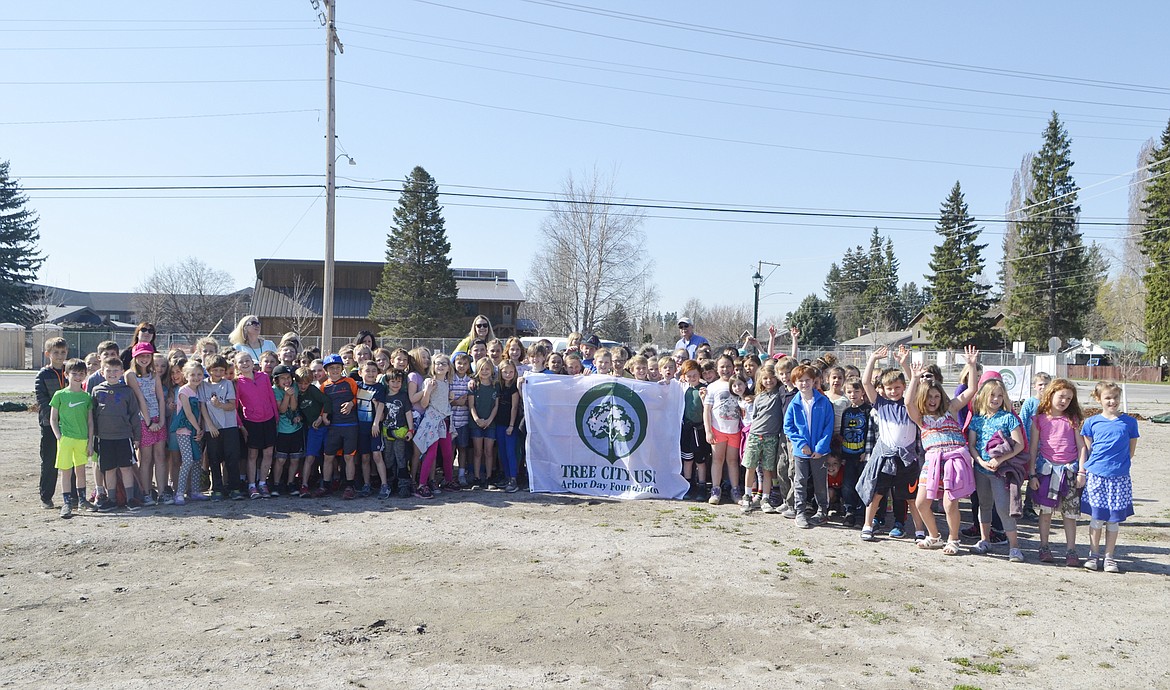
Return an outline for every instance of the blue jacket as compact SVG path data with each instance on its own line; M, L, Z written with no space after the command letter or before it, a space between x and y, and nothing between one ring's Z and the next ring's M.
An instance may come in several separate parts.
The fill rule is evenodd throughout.
M814 390L811 419L807 419L802 398L798 395L794 397L787 407L784 418L784 433L792 444L794 454L804 457L800 450L806 446L810 448L816 453L829 454L835 418L834 408L829 399L820 392Z

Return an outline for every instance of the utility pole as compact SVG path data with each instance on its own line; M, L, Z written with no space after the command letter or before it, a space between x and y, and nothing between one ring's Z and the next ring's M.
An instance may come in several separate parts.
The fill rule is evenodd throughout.
M336 34L335 16L336 0L322 0L326 10L325 20L327 51L327 135L325 250L324 262L321 343L321 349L323 356L332 352L333 323L334 319L335 258L335 194L336 190L335 175L336 156L335 111L335 55L334 48L343 53L343 47Z

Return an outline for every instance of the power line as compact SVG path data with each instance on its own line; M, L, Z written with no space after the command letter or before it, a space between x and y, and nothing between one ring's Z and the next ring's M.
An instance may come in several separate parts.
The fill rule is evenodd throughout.
M203 50L226 49L254 49L311 47L317 44L301 43L299 44L279 44L191 45L139 46L76 46L42 47L0 47L0 51L17 51L21 52L40 51L52 51L125 50L129 51L144 50Z
M0 81L0 86L56 86L127 85L186 85L209 84L246 84L269 83L318 83L322 80L318 78L288 78L284 79L212 79L190 80L124 80L72 81Z
M769 111L838 118L919 127L930 127L957 130L1036 136L1034 131L1011 130L953 125L936 122L918 122L825 112L811 111L752 103L730 101L677 94L582 81L441 59L351 44L355 48L437 63L575 85L618 91L646 96L657 96L688 101ZM1081 135L1077 138L1134 142L1144 142L1145 139L1091 135Z
M952 70L1066 84L1159 94L1170 93L1165 87L1073 77L950 62L841 47L825 44L788 39L721 28L705 26L641 15L592 7L556 0L520 0L528 3L589 14L707 34L816 51Z
M416 3L534 26L620 42L709 57L713 57L741 62L800 70L823 74L828 74L915 86L971 93L1037 100L1066 102L1115 108L1126 108L1144 110L1165 111L1163 107L1056 97L1047 97L1034 94L1014 93L917 81L847 72L772 61L646 41L512 17L444 4L433 0L412 0Z
M757 92L906 108L1006 117L1033 119L1037 116L1048 116L1051 111L984 104L977 104L812 86L799 85L665 68L569 55L473 41L462 40L422 33L404 31L368 25L346 23L345 27L350 32L393 40L490 55L597 71ZM1128 117L1064 113L1069 116L1068 122L1138 127L1161 126L1162 122ZM936 107L928 105L911 105L837 96L828 96L767 88L761 86L780 87L827 93L879 98L916 103L959 106L964 109ZM705 81L693 77L701 77L758 86L751 86ZM647 74L614 68L617 67L658 72L664 74ZM434 39L443 43L402 37L413 36ZM386 32L362 31L358 27ZM1097 118L1094 120L1078 120L1074 118ZM551 57L575 62L546 59ZM528 57L530 55L546 56L544 58ZM480 46L481 48L468 48L463 46ZM482 49L493 48L503 52ZM607 65L611 67L600 67L592 65ZM988 110L1007 112L984 112Z
M110 118L96 118L69 120L0 122L0 126L50 125L63 124L80 124L124 122L196 119L246 116L292 114L315 112L320 113L318 108L292 110L205 114L199 114L164 116L153 116Z

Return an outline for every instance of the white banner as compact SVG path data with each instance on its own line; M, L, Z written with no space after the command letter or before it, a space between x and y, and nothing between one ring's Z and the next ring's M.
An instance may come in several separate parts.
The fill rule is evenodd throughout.
M1029 397L1031 388L1031 366L988 366L986 370L998 372L1008 392L1009 398L1014 401L1022 401Z
M688 482L681 477L680 437L684 395L680 383L666 385L598 375L572 377L548 374L527 374L523 388L523 401L528 432L526 447L531 490L535 492L572 493L623 498L682 498L688 490Z

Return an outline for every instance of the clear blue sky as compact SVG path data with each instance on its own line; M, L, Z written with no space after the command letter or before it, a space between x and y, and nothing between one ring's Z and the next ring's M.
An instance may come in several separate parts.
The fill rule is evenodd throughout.
M1162 132L1170 113L1164 34L1170 15L1166 2L1088 3L737 3L580 1L575 10L550 0L339 1L338 21L345 52L337 57L339 146L359 162L339 174L392 187L416 164L425 167L448 193L556 192L568 172L612 171L625 197L727 206L934 213L956 179L961 181L973 214L992 217L1003 214L1013 172L1025 152L1037 149L1050 111L1062 113L1073 141L1074 173L1082 191L1083 219L1125 219L1129 177L1142 142ZM0 107L0 155L26 187L323 183L325 36L309 0L243 3L10 3L0 24L5 96ZM250 286L256 257L319 258L323 253L324 200L315 190L30 192L48 258L39 279L78 290L131 290L155 267L195 254ZM821 284L829 265L876 226L893 237L905 280L921 281L935 236L930 222L741 217L700 212L650 211L645 223L663 310L677 310L692 296L720 304L752 302L751 275L758 260L783 263L764 288L762 316L781 315ZM455 266L506 268L523 285L545 204L444 197L445 214ZM338 194L338 259L381 259L395 195L352 192ZM997 260L1002 225L987 222L988 259ZM1093 226L1084 233L1112 245L1121 228ZM308 177L200 178L217 175L304 175ZM640 21L602 15L598 10L636 13ZM980 70L926 65L921 60L963 64ZM1024 79L1002 69L1051 76ZM110 240L131 242L111 252Z

